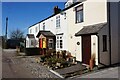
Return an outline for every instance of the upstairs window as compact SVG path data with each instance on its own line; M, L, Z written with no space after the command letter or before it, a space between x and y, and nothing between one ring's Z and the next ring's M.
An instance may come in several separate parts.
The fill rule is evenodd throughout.
M35 28L36 32L38 31L37 27Z
M43 30L45 30L45 23L43 23Z
M32 33L32 29L30 29L30 33Z
M83 21L83 5L81 5L75 8L76 12L76 23L84 22Z
M56 28L59 28L60 26L60 16L56 16Z

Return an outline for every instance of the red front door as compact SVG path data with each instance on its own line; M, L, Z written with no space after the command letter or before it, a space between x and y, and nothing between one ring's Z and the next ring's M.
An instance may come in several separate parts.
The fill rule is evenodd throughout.
M40 37L39 42L39 48L42 48L42 39Z
M91 57L91 36L89 35L86 35L82 36L82 61L84 64L88 64L89 66L89 62Z

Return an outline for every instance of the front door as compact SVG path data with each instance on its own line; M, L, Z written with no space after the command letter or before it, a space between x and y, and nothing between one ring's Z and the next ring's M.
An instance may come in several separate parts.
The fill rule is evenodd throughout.
M89 66L89 62L91 57L91 36L89 35L86 35L82 36L82 61L84 64L88 64Z
M42 38L40 38L39 41L39 48L42 48L42 44L43 46L42 42Z

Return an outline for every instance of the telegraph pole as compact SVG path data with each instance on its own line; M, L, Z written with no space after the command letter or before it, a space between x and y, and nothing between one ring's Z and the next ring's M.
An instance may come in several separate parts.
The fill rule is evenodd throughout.
M5 48L7 48L7 35L8 23L8 17L6 17L6 25L5 36Z
M6 17L6 34L5 35L7 41L7 34L8 22L8 17Z

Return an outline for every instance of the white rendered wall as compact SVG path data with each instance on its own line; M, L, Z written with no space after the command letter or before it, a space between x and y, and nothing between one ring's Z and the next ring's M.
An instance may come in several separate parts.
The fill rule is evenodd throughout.
M91 57L94 53L95 55L95 64L98 65L98 37L95 35L91 35Z
M33 34L34 34L35 39L37 43L36 42L36 47L40 47L39 46L38 40L39 41L37 37L36 37L40 29L40 23L39 23L35 25L30 27L28 30L28 34ZM32 30L32 32L30 33L30 30ZM37 32L36 30L37 27ZM29 41L29 43L30 43L30 42Z
M81 36L79 37L75 37L77 38L75 43L77 44L78 41L80 44L81 45L76 45L75 48L75 52L76 60L78 61L82 61L82 45ZM79 51L79 52L78 53L78 51Z
M28 48L37 47L35 45L31 45L31 40L33 40L35 44L35 38L30 38L30 40L27 36L26 41L26 48Z
M67 40L68 36L67 27L66 20L67 20L64 14L65 13L67 12L65 12L62 14L60 13L55 16L55 20L56 20L56 16L60 16L60 27L57 27L56 29L56 25L55 23L56 34L62 34L63 32L63 39L62 37L63 43L63 48L62 49L58 49L56 45L56 50L68 50L68 46L67 48L68 45ZM55 22L56 24L56 21Z
M74 57L77 53L77 56L82 56L79 54L82 54L79 48L81 47L77 46L76 41L77 41L79 40L75 37L75 33L76 33L81 30L84 26L92 25L100 23L107 22L107 6L106 2L92 2L88 0L86 1L84 1L83 4L84 21L80 23L77 23L76 25L75 20L76 15L75 17L75 10L74 12L75 8L74 10L75 7L83 3L80 3L80 4L75 6L74 8L70 8L71 9L66 10L67 17L66 17L67 19L68 34L67 32L68 35L67 41L68 43L68 49L72 54ZM79 57L79 61L81 60ZM79 41L80 43L80 38ZM78 50L75 49L77 48ZM103 0L105 1L107 0Z
M27 36L26 38L26 48L30 47L29 46L29 40Z

